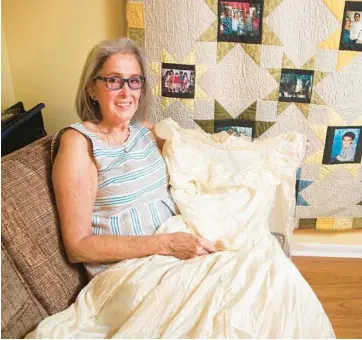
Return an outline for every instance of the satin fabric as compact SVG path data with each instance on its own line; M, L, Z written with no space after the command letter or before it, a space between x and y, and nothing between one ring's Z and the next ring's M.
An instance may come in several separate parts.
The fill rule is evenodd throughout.
M304 338L335 338L334 333L329 320L313 291L290 260L285 255L270 230L282 231L290 237L295 205L294 190L296 169L303 158L305 146L305 137L296 133L289 133L263 141L249 142L241 138L232 137L223 133L211 136L199 130L183 130L171 119L157 124L156 132L167 140L163 150L171 180L172 192L181 214L170 219L160 227L157 233L166 233L178 231L190 232L217 241L219 252L184 261L171 256L150 256L145 258L122 261L97 276L82 290L74 304L64 311L46 319L26 337L47 338Z
M257 140L252 143L249 139L231 136L224 132L212 135L205 133L201 129L189 130L180 128L176 122L169 118L157 124L156 129L157 134L167 140L162 150L169 171L173 197L189 227L196 233L207 238L216 239L222 239L226 246L239 248L244 241L246 229L255 232L263 229L282 233L291 241L292 233L294 226L296 170L300 165L305 153L306 143L306 137L298 133L287 133L265 140Z

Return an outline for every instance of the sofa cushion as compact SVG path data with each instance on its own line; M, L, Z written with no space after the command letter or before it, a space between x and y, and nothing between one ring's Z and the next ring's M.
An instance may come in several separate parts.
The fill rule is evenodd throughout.
M68 262L62 243L58 218L51 183L50 150L51 137L46 137L14 153L2 158L2 244L12 259L17 269L36 298L44 308L46 312L50 315L65 309L72 303L82 287L87 283L87 278L82 265L73 265ZM3 289L3 294L8 294Z
M2 287L1 306L2 310L1 327L1 338L23 338L29 330L35 328L39 322L48 315L44 309L34 296L28 286L24 281L5 249L1 248L1 283Z

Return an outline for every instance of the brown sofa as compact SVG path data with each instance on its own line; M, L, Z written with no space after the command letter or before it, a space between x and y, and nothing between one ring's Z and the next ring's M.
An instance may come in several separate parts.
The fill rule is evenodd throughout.
M2 338L20 338L35 327L45 317L65 309L72 303L79 292L87 282L87 277L82 265L70 264L67 260L62 243L59 225L51 183L50 154L50 147L51 137L45 137L20 150L2 158L2 240L1 244L2 254L2 292L1 296L2 308ZM288 247L282 234L276 236L286 254L289 256Z
M18 151L2 158L2 238L1 243L2 259L2 293L1 297L2 307L2 338L21 338L47 316L63 310L72 303L80 290L87 282L87 277L81 265L73 265L68 262L62 244L57 214L51 184L50 161L50 147L51 137L45 137Z

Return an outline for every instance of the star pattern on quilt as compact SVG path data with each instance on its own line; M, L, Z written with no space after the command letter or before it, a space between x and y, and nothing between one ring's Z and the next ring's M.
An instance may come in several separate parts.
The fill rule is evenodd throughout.
M362 94L362 53L359 53L359 56L353 60L341 70L326 75L315 88L315 89L323 98L326 104L340 114L344 121L349 124L353 124L355 120L361 117L362 97L361 92ZM347 88L351 84L355 85L349 88L348 91L341 90ZM340 84L340 88L337 88L332 84Z
M304 198L302 195L301 191L302 191L306 188L313 183L313 181L303 180L301 179L302 175L302 168L298 168L296 176L296 206L309 206L309 204Z
M214 119L199 120L195 119L196 124L202 128L205 132L210 133L215 133L215 121L234 121L236 126L243 126L243 121L245 124L245 126L250 126L249 122L251 122L251 125L254 130L254 137L257 138L259 137L271 127L275 124L275 122L261 121L256 121L256 107L257 103L255 102L242 112L235 118L219 103L215 99L214 110Z
M304 199L302 195L302 191L307 188L307 187L313 183L313 181L301 180L297 180L296 183L296 205L299 206L309 206L309 203Z
M240 44L217 43L217 58L218 62L210 67L205 74L199 81L199 83L203 90L220 103L234 118L238 115L255 101L259 101L276 88L278 84L267 70L260 67L254 60L257 56L252 57L244 50ZM230 75L230 68L233 64L233 73ZM246 82L250 85L245 86ZM223 75L229 74L227 77Z
M316 52L316 46L324 39L337 29L339 24L336 18L320 0L310 0L306 1L294 0L283 0L265 19L266 24L273 30L284 46L284 52L298 69L309 60ZM286 29L286 25L280 24L285 21L285 15L293 8L292 21L298 24L293 25L293 29ZM318 29L321 19L323 17L323 30ZM303 47L296 49L295 45Z
M309 116L310 104L315 105L327 105L316 90L316 87L329 73L316 70L316 60L315 56L308 60L302 67L298 69L287 56L286 54L283 54L282 64L282 68L268 68L269 73L272 75L279 85L275 90L268 94L268 96L263 100L268 101L278 101L278 115L285 111L291 104L295 104L307 119ZM281 91L281 80L283 68L289 70L291 74L294 70L303 74L303 70L313 72L312 80L313 84L311 89L312 91L310 102L302 102L292 101L288 102L280 101Z

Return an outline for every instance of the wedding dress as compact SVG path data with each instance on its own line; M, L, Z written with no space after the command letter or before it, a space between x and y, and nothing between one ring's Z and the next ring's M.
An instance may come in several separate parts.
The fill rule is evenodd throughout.
M156 126L156 133L166 141L162 152L167 164L173 196L182 214L170 219L159 228L157 234L179 231L190 232L217 242L218 252L184 261L171 256L151 256L144 258L121 261L97 276L80 292L75 303L65 310L42 321L34 331L28 334L28 338L252 338L335 338L331 324L318 299L290 259L286 257L271 231L281 232L290 240L292 232L295 203L295 174L304 156L306 140L303 135L291 132L261 141L251 141L221 133L212 136L200 130L188 130L180 128L172 119L166 119Z

